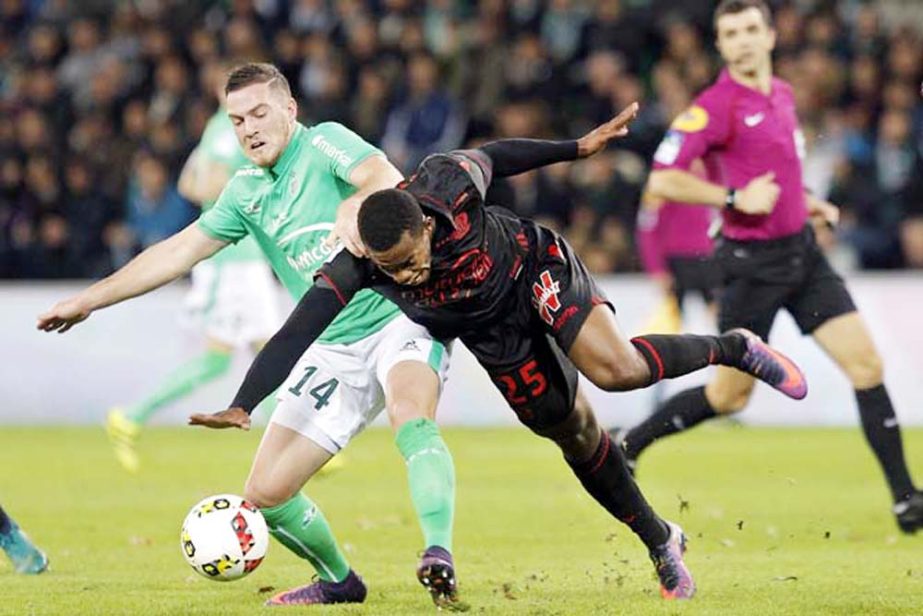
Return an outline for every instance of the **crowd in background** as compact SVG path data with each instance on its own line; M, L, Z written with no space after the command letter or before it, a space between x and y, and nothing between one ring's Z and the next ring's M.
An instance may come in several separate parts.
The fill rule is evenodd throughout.
M640 194L653 154L667 126L716 75L721 66L713 45L711 3L670 0L328 0L128 1L0 0L0 278L98 277L127 262L136 252L182 228L198 214L175 190L178 173L217 104L203 77L221 59L274 61L291 82L304 124L338 120L381 148L406 172L427 154L498 137L576 137L636 99L643 105L629 137L599 156L577 163L557 165L495 183L490 199L563 230L594 272L637 271L633 234ZM863 268L923 267L923 108L918 90L923 71L922 19L886 25L887 8L857 0L772 2L778 38L775 72L793 84L808 148L804 178L809 189L843 207L843 223L829 242Z

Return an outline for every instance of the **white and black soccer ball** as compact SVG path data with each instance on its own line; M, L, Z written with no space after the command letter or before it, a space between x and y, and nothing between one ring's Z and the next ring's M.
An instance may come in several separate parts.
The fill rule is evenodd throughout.
M242 578L257 568L264 558L268 549L269 535L265 520L258 508L239 496L228 494L220 494L203 499L190 510L183 523L181 534L181 549L186 560L194 570L208 579L216 581L232 581Z

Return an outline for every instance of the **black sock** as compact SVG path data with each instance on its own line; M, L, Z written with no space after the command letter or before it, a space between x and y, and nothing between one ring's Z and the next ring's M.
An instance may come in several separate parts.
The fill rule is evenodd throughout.
M663 379L681 376L713 364L731 365L737 361L745 350L745 340L742 335L736 334L717 336L687 335L650 335L635 337L631 341L645 359L650 369L651 379L648 385L655 383Z
M4 508L0 507L0 535L5 535L9 533L11 528L11 520L3 509Z
M645 499L629 472L623 454L604 431L597 449L589 461L575 464L568 461L573 471L589 494L611 514L630 527L648 548L652 549L665 543L669 536L669 530L665 523L656 515Z
M895 502L903 501L915 490L905 462L900 429L886 388L883 384L873 388L855 391L859 408L861 423L867 440L883 469Z
M655 441L665 436L686 430L706 420L716 416L716 412L709 403L705 395L705 388L702 386L680 392L666 401L649 417L641 423L630 429L623 440L623 446L628 457L634 459L645 449Z

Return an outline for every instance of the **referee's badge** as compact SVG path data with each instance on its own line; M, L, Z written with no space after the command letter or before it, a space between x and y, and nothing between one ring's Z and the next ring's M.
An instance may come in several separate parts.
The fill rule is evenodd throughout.
M698 132L706 128L709 122L709 116L707 111L701 106L695 105L686 110L675 119L670 128L676 130L689 133Z

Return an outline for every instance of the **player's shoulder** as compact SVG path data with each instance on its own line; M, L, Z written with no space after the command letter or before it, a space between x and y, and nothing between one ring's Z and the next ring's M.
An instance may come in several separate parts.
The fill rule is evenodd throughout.
M695 97L694 104L699 106L712 113L721 113L726 111L730 108L732 96L729 89L730 85L726 80L719 79L704 89Z
M332 159L338 163L347 166L351 165L356 155L356 143L362 138L346 126L337 122L328 121L313 125L306 130L306 142L310 151L321 156Z
M314 148L319 149L323 152L325 147L324 143L334 142L345 137L359 137L355 132L345 125L334 121L326 121L306 127L306 134L308 143Z
M466 165L466 161L464 157L453 152L454 153L434 153L425 157L418 166L416 172L411 176L411 180L418 178L425 179L431 184L433 183L437 184L451 177L458 176L468 177L468 173Z
M774 76L772 79L772 90L779 92L788 97L793 98L794 94L792 85L784 79Z
M731 110L731 97L725 83L722 80L718 80L698 94L690 105L674 119L670 127L671 130L683 133L696 133L714 125L723 126L726 121L725 119Z

